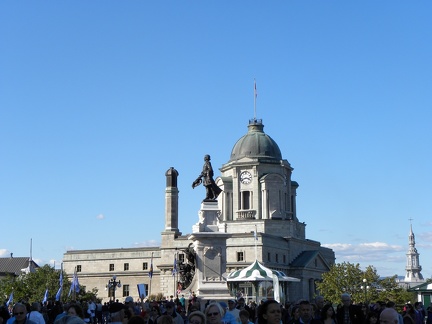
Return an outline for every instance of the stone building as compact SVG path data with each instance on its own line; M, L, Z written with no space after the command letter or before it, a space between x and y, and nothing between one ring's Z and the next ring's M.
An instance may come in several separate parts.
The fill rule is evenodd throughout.
M301 279L302 281L289 283L289 300L296 300L300 298L312 299L316 291L315 282L321 279L322 273L327 272L335 260L334 251L321 246L319 242L306 238L306 224L300 221L296 209L297 182L291 179L293 169L288 161L284 159L276 142L264 132L262 120L252 119L249 123L247 133L237 141L232 149L229 161L220 168L221 175L214 180L223 191L214 205L217 212L219 230L226 234L226 249L223 254L224 258L222 271L230 272L248 266L256 259L269 268L282 271L289 276ZM166 172L165 209L165 228L161 235L161 246L156 248L138 248L67 251L63 258L64 269L69 276L76 270L81 284L90 289L96 287L99 291L98 296L107 301L112 291L105 291L106 283L115 274L123 286L117 289L115 297L121 300L128 295L138 299L137 284L144 284L149 294L160 292L165 296L175 295L178 290L188 294L188 282L185 282L184 272L173 275L173 256L176 255L176 264L183 268L188 265L188 253L194 246L194 235L182 235L178 227L178 203L177 172L173 167ZM241 288L245 295L252 296L252 286L246 283ZM148 275L153 264L152 280ZM226 277L226 273L219 273L220 278ZM193 232L199 227L200 221L194 227Z

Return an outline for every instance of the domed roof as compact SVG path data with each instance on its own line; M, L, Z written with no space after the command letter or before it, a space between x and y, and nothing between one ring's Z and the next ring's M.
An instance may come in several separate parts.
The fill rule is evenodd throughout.
M249 121L248 129L248 133L239 139L233 148L231 154L230 161L238 160L244 157L257 158L264 158L281 160L282 156L281 152L277 144L271 137L264 133L263 128L262 120L253 119Z

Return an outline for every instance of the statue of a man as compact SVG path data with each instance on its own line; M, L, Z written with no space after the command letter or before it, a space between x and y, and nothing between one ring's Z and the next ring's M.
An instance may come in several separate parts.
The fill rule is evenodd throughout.
M202 183L206 189L206 197L203 201L212 201L216 200L218 196L222 191L216 184L213 178L214 173L212 167L210 160L210 155L204 155L204 164L203 169L201 173L196 180L192 183L192 188L194 188Z

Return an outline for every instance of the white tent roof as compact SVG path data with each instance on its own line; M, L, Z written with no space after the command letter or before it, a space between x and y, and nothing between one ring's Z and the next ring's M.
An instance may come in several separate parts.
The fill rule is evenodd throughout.
M256 260L251 265L243 269L237 270L230 273L227 278L227 281L235 282L236 281L273 281L273 275L276 275L278 277L279 281L283 281L300 282L300 279L286 276L285 272L270 269L264 266Z

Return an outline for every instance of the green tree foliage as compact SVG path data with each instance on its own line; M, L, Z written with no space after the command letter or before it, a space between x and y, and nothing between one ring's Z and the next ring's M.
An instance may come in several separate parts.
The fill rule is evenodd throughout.
M336 304L340 303L342 293L349 293L354 303L377 301L393 301L398 304L402 304L408 301L414 301L414 296L398 285L396 281L396 276L384 278L380 278L375 268L369 265L364 271L360 269L360 265L347 262L334 264L329 271L322 276L322 281L316 283L319 292L326 300Z
M26 274L22 274L16 277L9 276L0 280L0 294L2 301L6 301L9 297L12 290L14 294L14 303L21 301L29 302L29 303L37 301L41 302L43 300L46 289L48 289L48 298L55 301L55 297L60 287L59 283L60 271L54 269L48 265L44 265L43 267L37 268L35 272ZM68 297L71 284L71 282L63 271L63 287L61 297L61 301L71 300L74 296L76 300L81 299L89 300L97 296L97 289L93 289L90 293L85 291L85 287L81 287L80 291Z

